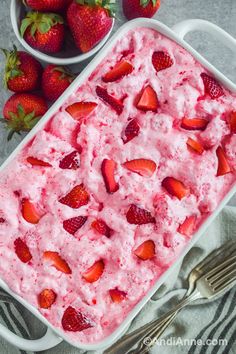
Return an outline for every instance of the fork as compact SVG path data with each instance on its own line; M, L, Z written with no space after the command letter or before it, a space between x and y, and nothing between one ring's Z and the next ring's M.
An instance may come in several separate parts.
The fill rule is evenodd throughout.
M123 353L127 350L133 347L134 344L141 340L141 341L147 336L147 332L152 330L155 337L157 333L159 337L174 319L179 312L176 308L171 311L171 315L169 312L163 316L159 319L155 320L128 334L124 336L109 348L103 352L106 354L118 354ZM226 257L230 256L236 249L236 241L229 241L219 248L212 252L193 268L189 275L188 280L188 289L184 297L185 298L189 296L193 292L197 280L200 276L204 274L210 270ZM140 349L141 347L142 341L140 344ZM135 353L133 350L131 353ZM156 330L154 334L154 329Z

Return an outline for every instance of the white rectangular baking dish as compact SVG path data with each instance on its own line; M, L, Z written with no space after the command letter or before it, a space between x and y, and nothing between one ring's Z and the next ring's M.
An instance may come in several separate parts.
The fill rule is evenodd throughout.
M0 173L19 152L34 136L58 110L64 102L75 90L88 77L107 54L119 38L123 37L128 30L143 27L148 27L154 29L178 43L187 50L205 67L226 87L231 91L236 93L236 85L228 79L212 65L208 62L186 42L184 41L184 37L189 31L198 30L204 31L209 33L216 37L231 49L236 55L236 40L223 30L209 22L201 20L189 20L179 23L172 30L162 23L155 20L145 19L141 18L128 22L118 30L100 52L77 78L65 92L48 111L33 130L28 135L3 164L0 168ZM236 191L236 182L233 187L225 197L217 208L201 226L182 253L178 260L165 272L147 294L135 307L129 314L122 324L108 337L104 340L95 344L86 344L70 342L70 344L84 350L100 350L109 347L122 334L129 324L155 292L167 279L193 245L200 237L226 204ZM48 330L42 338L37 340L27 340L19 337L14 334L7 328L0 324L0 335L12 344L24 350L39 351L48 349L60 343L63 339L69 341L64 332L55 328L40 314L38 310L29 304L23 299L11 291L5 282L0 279L0 286L22 304L47 326Z

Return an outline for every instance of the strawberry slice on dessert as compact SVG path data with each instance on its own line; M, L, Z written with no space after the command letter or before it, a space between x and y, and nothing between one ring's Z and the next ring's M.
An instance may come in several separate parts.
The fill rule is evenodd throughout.
M209 122L208 120L201 118L183 118L181 122L181 128L185 129L186 130L205 130Z
M152 259L155 255L155 244L152 240L148 240L139 245L138 247L134 252L135 255L139 258L143 260L147 260Z
M75 102L66 108L66 112L70 114L73 119L77 120L77 121L90 115L94 110L97 106L97 103L93 102Z
M218 163L217 176L222 176L231 172L232 172L231 168L227 159L227 157L224 151L221 146L219 146L216 151L216 154L218 159Z
M124 135L125 137L123 139L124 144L128 143L128 142L134 138L139 135L140 129L140 127L137 120L136 119L132 119L128 124L125 129Z
M102 77L102 80L107 83L108 82L113 82L118 80L128 75L132 72L134 68L133 67L128 61L122 60L120 62L116 64L113 68Z
M158 72L162 70L166 69L172 66L174 62L173 61L173 60L169 54L169 53L162 51L155 51L152 56L152 63L156 71Z
M140 208L134 204L131 204L131 205L126 215L127 221L131 224L139 225L151 223L155 223L155 219L151 214L150 212L144 209Z
M101 169L103 178L105 183L106 189L108 193L114 193L119 189L119 185L118 184L115 180L115 176L114 178L116 167L117 166L114 160L104 159L102 163Z
M159 104L156 92L154 90L150 85L147 85L142 91L138 97L139 98L137 103L136 106L139 109L143 111L150 111L157 112L157 110L159 106Z
M127 294L127 293L118 289L119 288L109 289L109 294L111 298L114 303L119 303L121 302L126 298Z
M49 309L55 302L57 297L56 293L51 289L44 289L38 296L38 303L40 307L41 308L45 309Z
M111 235L112 231L103 220L99 219L97 219L92 222L91 227L99 233L99 234L104 235L109 238Z
M155 162L151 160L147 159L136 159L134 160L128 161L123 164L123 166L127 169L140 175L146 177L151 177L154 173L157 167Z
M63 221L63 228L69 233L73 235L84 225L87 220L87 217L83 216L77 216L79 217L74 217Z
M51 167L52 165L49 163L38 159L32 156L28 156L30 157L26 157L28 158L26 159L28 163L29 163L33 166Z
M80 164L79 152L76 150L67 155L60 161L59 166L62 169L70 169L75 170L79 168Z
M101 276L103 274L104 268L105 267L104 264L103 260L100 260L96 262L83 274L83 277L87 282L92 283L97 281Z
M43 255L44 260L49 261L52 265L54 267L59 271L64 273L67 274L71 274L72 272L67 262L60 256L58 252L50 251L45 251Z
M80 311L79 311L75 309L71 306L69 306L65 311L63 315L61 323L62 323L62 326L65 331L77 332L85 330L89 328L94 327L94 323Z
M205 90L205 94L208 94L212 99L216 99L224 95L224 92L222 88L218 82L212 77L205 73L201 73L201 78L202 78Z
M232 134L235 134L236 132L236 111L232 111L230 114L229 119L229 123L230 129Z
M74 209L77 209L84 205L88 204L90 197L83 184L82 184L75 186L68 194L60 199L59 202L70 207Z
M21 238L17 238L14 242L15 252L19 259L24 263L28 263L32 258L31 252L30 251L27 245Z
M191 138L188 138L187 142L187 146L189 150L194 152L200 155L203 154L204 150L204 148L200 142L195 140Z
M96 88L96 92L99 98L100 98L106 103L114 110L115 110L118 115L119 115L122 113L124 106L122 101L116 98L108 93L107 89L100 86L97 86Z
M190 237L194 232L196 224L197 217L195 215L191 215L193 216L186 217L185 221L180 225L179 224L178 232L186 236Z
M33 224L37 224L39 222L40 218L40 216L33 203L31 203L28 199L24 198L21 203L21 209L23 218L29 223Z
M166 189L169 194L176 197L180 200L186 196L190 193L189 188L188 188L180 181L173 177L166 177L162 182L162 187Z

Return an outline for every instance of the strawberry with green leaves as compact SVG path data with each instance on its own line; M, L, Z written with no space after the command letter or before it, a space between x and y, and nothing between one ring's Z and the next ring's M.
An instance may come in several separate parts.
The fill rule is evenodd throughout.
M51 11L56 12L64 10L68 7L72 0L23 0L24 4L32 9L36 11L45 12L49 12Z
M160 6L160 0L123 0L123 10L124 14L128 20L130 20L139 17L144 17L151 18L156 13Z
M21 35L30 46L40 51L48 53L55 53L60 51L62 47L64 40L65 35L64 22L63 18L59 14L49 13L29 12L23 20L22 20L20 29Z

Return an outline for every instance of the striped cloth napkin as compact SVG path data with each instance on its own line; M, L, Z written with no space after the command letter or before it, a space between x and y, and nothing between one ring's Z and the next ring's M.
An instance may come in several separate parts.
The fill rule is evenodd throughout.
M165 334L152 350L151 353L156 354L198 354L236 354L236 289L234 288L216 301L210 302L201 301L186 308L179 314L175 321ZM155 318L163 314L176 304L184 293L187 286L187 275L195 265L211 251L230 239L235 239L236 235L236 208L227 206L217 218L213 224L201 238L199 242L194 246L186 256L179 270L177 269L172 278L160 288L150 301L146 305L130 326L129 331L137 328ZM0 320L14 332L26 338L32 337L37 338L42 334L42 326L39 325L39 321L29 316L22 306L3 292L0 292ZM78 354L83 352L75 348L64 342L63 341L60 345L53 349L47 351L43 351L44 354ZM3 340L0 339L0 354L33 354L21 351L9 345ZM101 350L94 352L88 352L91 354L100 354Z

